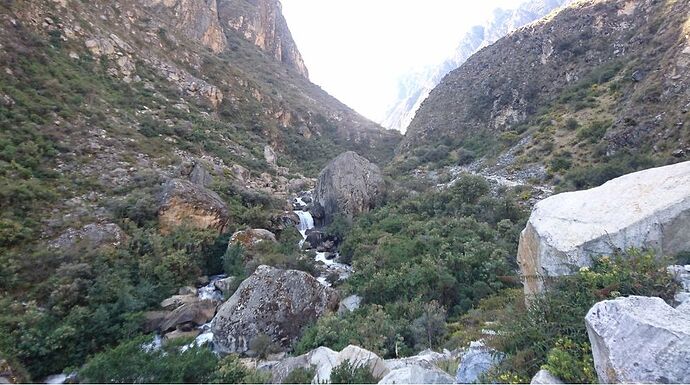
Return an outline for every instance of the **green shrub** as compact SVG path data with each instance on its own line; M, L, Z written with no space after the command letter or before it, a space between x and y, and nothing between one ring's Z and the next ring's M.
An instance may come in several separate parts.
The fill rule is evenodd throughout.
M288 376L281 382L284 384L310 384L312 381L316 373L315 367L306 368L298 367L288 374Z
M581 128L577 131L577 137L578 141L588 141L591 143L596 143L604 137L608 129L611 125L611 121L593 121L588 126Z
M547 356L546 364L541 367L547 370L556 377L562 380L566 383L597 383L596 373L593 362L592 352L589 343L576 343L568 338L564 338L558 340Z
M541 365L547 364L561 375L568 377L567 382L589 382L594 378L589 359L587 331L583 320L588 310L599 301L620 296L637 295L658 297L671 301L678 286L665 269L667 262L651 253L629 250L625 254L595 259L593 268L583 268L574 275L560 278L540 297L533 299L529 309L516 311L500 323L497 335L492 342L498 350L507 353L508 357L501 366L502 370L499 375L515 375L519 378L528 379L538 371Z
M566 120L564 125L566 129L572 131L576 129L580 126L579 122L574 118L571 117Z
M363 365L347 360L332 369L330 377L331 383L336 384L374 384L379 382L379 378L374 377L368 365Z
M192 347L182 352L179 347L188 340L166 344L161 350L149 351L141 347L152 340L152 336L145 336L134 339L102 353L97 354L89 360L79 372L79 377L82 381L94 383L203 383L208 382L212 379L218 360L213 352L204 347Z

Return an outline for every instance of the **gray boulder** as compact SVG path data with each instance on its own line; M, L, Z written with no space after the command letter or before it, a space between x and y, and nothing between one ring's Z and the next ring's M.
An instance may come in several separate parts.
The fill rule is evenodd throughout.
M502 354L485 346L482 341L473 341L462 357L456 375L456 383L469 384L477 382L483 374L487 373L492 368L502 361Z
M269 336L274 344L287 350L301 334L303 328L327 312L338 308L338 295L335 291L322 285L313 277L305 272L293 270L284 270L262 265L248 278L242 282L231 298L222 305L212 323L212 330L214 334L214 341L219 351L229 353L242 353L247 351L253 338L261 334Z
M240 244L246 249L250 248L258 244L258 243L266 241L269 242L277 243L276 236L271 231L264 229L249 229L235 232L231 237L229 242L229 246L235 244Z
M323 218L316 218L321 220L321 224L330 224L335 214L341 214L350 220L358 214L368 211L376 206L381 200L385 191L385 183L380 169L374 164L352 151L348 151L340 155L333 160L323 169L319 175L314 195L315 205L322 208ZM322 212L318 208L315 212Z
M339 305L338 312L340 314L345 314L356 310L360 307L362 299L359 295L350 295L342 300Z
M589 338L592 348L595 369L600 383L690 383L690 314L682 312L669 306L661 298L632 296L603 301L596 304L591 308L585 318Z
M524 280L524 289L528 296L542 291L548 278L571 274L581 267L591 266L593 256L604 255L633 247L654 250L661 255L672 255L690 248L690 161L668 166L650 169L622 176L590 190L564 193L546 198L535 205L527 225L521 234L517 257Z
M178 325L189 324L196 326L200 326L210 321L214 317L216 310L217 302L210 300L199 300L195 302L183 304L168 314L160 325L160 328L163 332L175 329Z
M530 384L563 384L563 381L558 378L554 376L548 371L544 369L540 369L531 380Z
M56 239L49 243L50 248L66 251L87 250L92 250L104 247L117 247L127 240L127 236L119 226L113 223L92 223L84 226L79 229L69 228Z
M164 185L160 200L160 204L158 212L160 228L163 233L169 232L176 227L185 225L198 229L215 229L222 233L225 229L229 219L229 212L226 204L216 193L204 187L183 179L172 179Z
M400 368L391 371L378 382L380 384L450 384L454 383L454 378L448 374L437 368L427 368L420 365L412 365Z

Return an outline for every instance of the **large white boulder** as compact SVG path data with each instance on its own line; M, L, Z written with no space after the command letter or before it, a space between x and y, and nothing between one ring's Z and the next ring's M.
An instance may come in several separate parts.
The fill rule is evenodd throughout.
M690 314L675 309L668 305L661 298L632 296L603 301L596 304L590 309L585 319L598 378L601 383L690 383Z
M690 161L678 164L641 171L614 179L601 186L588 190L558 194L540 201L535 205L527 225L521 234L518 252L518 262L525 280L525 293L529 295L541 292L548 278L571 274L582 267L591 265L593 256L608 254L633 247L651 249L661 254L672 255L690 249Z
M428 367L418 364L412 364L414 365L405 366L391 371L379 381L379 384L450 384L454 383L454 378L436 367Z

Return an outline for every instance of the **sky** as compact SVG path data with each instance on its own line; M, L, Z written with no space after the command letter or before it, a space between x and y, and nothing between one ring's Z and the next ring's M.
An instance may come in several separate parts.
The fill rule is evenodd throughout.
M439 64L451 54L465 31L487 19L496 7L514 8L523 0L282 0L283 13L310 74L310 80L361 114L380 123L397 93L397 81L404 74L427 65Z

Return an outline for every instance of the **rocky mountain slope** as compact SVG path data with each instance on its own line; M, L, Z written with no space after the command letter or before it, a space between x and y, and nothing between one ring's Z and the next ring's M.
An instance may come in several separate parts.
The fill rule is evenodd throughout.
M278 1L154 1L82 2L66 1L3 2L1 11L0 105L3 125L13 129L1 132L3 175L16 189L24 185L48 191L23 201L24 210L40 200L57 211L41 215L40 221L49 222L75 210L96 218L108 218L107 201L123 192L131 191L139 174L148 173L149 179L166 178L207 170L207 185L228 183L257 188L268 194L284 193L289 178L316 174L329 159L345 150L365 151L374 162L389 159L400 135L385 130L345 106L306 79L306 69L283 18ZM20 206L9 191L2 207L9 209ZM6 220L16 224L19 220L5 214ZM34 222L32 234L40 227ZM81 197L89 191L91 198Z
M602 183L607 179L656 163L669 163L686 156L689 138L688 121L690 47L688 42L690 4L683 1L595 1L577 1L554 16L522 28L479 52L445 78L419 109L398 151L400 164L409 170L423 164L436 168L479 161L470 165L471 170L490 169L492 173L516 181L545 181L551 184L561 184L565 178L569 187L580 188Z
M214 241L226 247L231 233L249 227L296 230L292 221L286 226L280 217L288 207L288 194L306 189L328 160L349 149L363 154L376 163L388 162L401 136L362 117L309 81L306 68L276 1L241 1L137 0L103 1L52 0L48 1L10 1L0 3L0 160L0 302L19 318L0 320L1 334L32 333L65 325L89 325L98 306L106 306L111 329L90 336L85 330L69 335L68 349L59 354L44 336L22 346L10 339L0 340L0 350L26 365L34 379L86 359L87 355L119 340L126 331L121 316L144 309L176 285L193 283L197 276L220 273L225 247L212 248ZM111 299L87 295L97 280L107 285L123 285L122 295L140 298L115 311ZM34 313L42 322L22 329L13 322ZM58 292L76 290L66 303ZM57 280L82 281L71 289ZM143 284L156 294L133 288ZM103 257L109 253L120 253L116 258ZM117 271L121 278L107 277Z
M398 99L392 103L381 124L385 127L405 132L422 102L426 99L433 88L440 83L444 76L464 63L468 58L481 49L492 44L497 40L511 32L546 15L558 8L571 2L573 0L528 0L515 9L506 10L500 8L494 11L493 17L482 24L474 26L461 38L453 55L440 64L406 76L398 83Z

